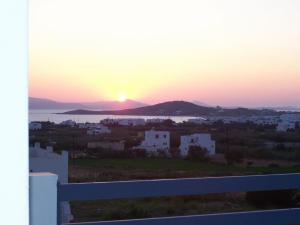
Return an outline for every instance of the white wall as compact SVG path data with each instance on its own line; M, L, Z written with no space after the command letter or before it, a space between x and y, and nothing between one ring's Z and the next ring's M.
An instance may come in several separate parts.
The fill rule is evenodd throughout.
M28 143L27 92L27 71L28 67L27 30L27 0L0 0L0 101L2 106L0 111L1 125L0 133L1 143L0 172L1 170L0 205L1 225L29 225L29 212L28 167Z
M58 176L54 174L48 173L31 173L30 176L30 225L57 225L57 186Z
M62 183L68 183L68 152L64 151L63 151L61 155L60 155L53 153L52 154L57 156L55 157L30 157L29 163L30 162L29 168L31 172L50 172L58 175L59 177L59 182Z

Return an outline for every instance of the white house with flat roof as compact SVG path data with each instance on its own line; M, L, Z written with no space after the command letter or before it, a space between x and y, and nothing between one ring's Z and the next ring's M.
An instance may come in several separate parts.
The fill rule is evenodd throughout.
M153 130L145 131L145 139L141 144L141 145L135 148L144 149L147 153L156 155L157 154L161 151L167 154L169 153L170 145L170 132L166 131L158 131L151 129Z
M179 146L181 156L185 156L184 157L188 155L190 147L193 146L197 146L203 148L207 150L208 155L214 155L215 153L215 141L212 140L210 134L201 133L198 133L194 134L185 136L181 136L181 141L180 148Z
M152 119L147 119L146 122L148 124L159 124L163 123L168 119L154 118L150 118Z
M284 121L283 121L279 123L278 124L276 128L277 131L280 132L286 132L290 130L294 130L296 127L296 122Z
M140 126L140 125L142 126L146 124L146 123L145 119L135 118L126 118L122 119L118 119L117 121L117 124L123 126Z
M110 134L111 132L111 130L107 127L101 124L97 124L97 126L90 128L87 130L87 134L89 135L93 135L95 136L105 134Z
M67 120L60 123L60 124L65 126L74 127L76 126L76 122L72 120Z
M209 124L210 121L204 118L191 118L193 119L188 119L187 123L188 121L188 123L199 124Z
M300 116L299 112L297 115L296 113L294 114L290 113L292 114L284 114L280 116L280 121L276 129L279 132L286 132L290 130L294 130L296 128L296 124L299 123L300 123Z

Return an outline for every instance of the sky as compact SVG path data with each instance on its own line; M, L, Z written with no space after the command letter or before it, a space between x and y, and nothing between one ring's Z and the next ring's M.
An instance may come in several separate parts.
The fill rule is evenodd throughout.
M300 106L300 0L119 0L30 0L29 25L29 52L30 56L29 96L72 102L133 99L150 104L173 100L200 101L211 105L256 107L257 106Z

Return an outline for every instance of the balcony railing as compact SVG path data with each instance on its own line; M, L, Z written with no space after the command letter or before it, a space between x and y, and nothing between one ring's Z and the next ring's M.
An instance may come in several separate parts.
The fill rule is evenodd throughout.
M281 174L277 175L263 175L245 176L223 177L196 178L180 179L153 180L137 181L125 181L92 183L64 184L58 185L58 203L66 201L108 200L121 199L132 199L150 197L185 196L223 193L242 192L265 191L300 189L300 174ZM244 212L186 216L157 218L114 221L107 221L80 223L72 223L72 225L203 225L291 225L300 224L300 208L292 208L288 209L284 209ZM58 225L62 224L58 219ZM58 218L60 217L58 211Z

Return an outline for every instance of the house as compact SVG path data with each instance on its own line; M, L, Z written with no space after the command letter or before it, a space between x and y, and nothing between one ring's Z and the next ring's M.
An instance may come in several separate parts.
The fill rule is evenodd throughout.
M146 123L145 119L133 118L128 118L126 119L119 119L117 120L117 124L121 126L144 126Z
M165 122L166 120L167 119L153 118L151 119L147 119L146 122L148 124L160 124Z
M100 121L102 123L100 124L109 125L116 125L117 124L117 120L108 118L104 119Z
M199 124L208 124L209 122L209 121L203 118L195 118L191 119L187 119L189 120L187 121L188 123Z
M295 130L296 128L296 124L300 122L300 114L296 114L297 113L293 114L284 114L280 116L280 121L276 129L279 132L287 132L289 130Z
M101 124L99 124L93 128L89 128L87 131L88 136L89 135L92 135L97 136L95 135L110 134L111 132L111 130L107 127Z
M170 132L166 131L157 131L153 129L152 130L146 131L145 134L145 140L140 144L141 145L134 148L139 149L144 149L147 153L155 155L157 155L160 151L165 153L168 154L169 154L170 144Z
M42 128L42 124L38 122L30 122L29 125L29 130L41 130Z
M179 146L181 156L187 156L189 152L191 146L197 146L203 148L207 150L208 155L214 155L215 153L215 141L212 140L210 134L201 133L197 133L187 136L181 136L181 141L180 148Z
M276 128L276 131L279 132L286 132L290 130L295 130L296 126L296 123L295 122L287 121L281 121L283 122L279 122Z
M60 154L54 153L52 147L46 147L46 149L41 148L40 143L35 143L33 147L29 147L29 168L30 172L48 172L53 173L58 175L58 181L61 183L68 183L68 152L64 151ZM62 212L62 221L66 223L70 222L73 218L70 206L68 202L64 202L61 204Z
M107 149L115 151L124 151L125 147L125 142L123 141L114 142L110 141L98 141L96 142L90 142L87 144L87 148L90 149L97 149L95 148Z
M81 129L86 129L87 127L86 128L86 123L77 123L78 128Z
M76 126L76 122L72 120L67 120L60 123L60 124L65 126L74 127Z

